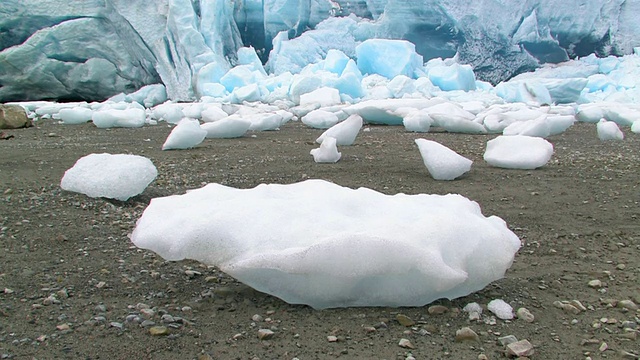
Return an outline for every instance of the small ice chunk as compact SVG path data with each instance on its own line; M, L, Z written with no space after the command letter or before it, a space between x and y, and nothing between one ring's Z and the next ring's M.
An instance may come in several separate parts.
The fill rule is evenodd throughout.
M454 180L470 170L472 161L462 156L445 146L434 141L423 139L416 139L415 142L417 144L424 163L432 177L436 180Z
M84 107L75 107L70 109L68 108L61 109L58 113L63 124L80 124L85 123L91 120L93 112L91 109Z
M406 130L412 132L429 132L430 128L433 121L429 115L428 112L423 110L414 111L403 117L403 124Z
M90 154L79 159L74 166L66 171L61 181L60 187L65 190L81 193L93 198L102 197L124 201L143 192L144 190L157 176L157 169L149 159L141 156L122 154Z
M335 105L341 103L340 94L338 89L327 87L322 87L307 93L300 95L300 106L304 106L312 104L318 104L322 107Z
M487 142L487 146L484 155L484 160L492 166L504 168L517 169L535 169L544 166L550 159L553 154L553 145L543 138L518 135L512 136L499 136L494 139Z
M345 120L335 125L328 129L316 139L316 143L322 143L325 138L332 137L336 139L337 145L352 145L354 142L363 124L362 117L356 114L350 116Z
M638 120L634 122L631 127L631 131L634 133L640 133L640 120Z
M162 150L181 149L187 149L195 147L203 141L207 135L207 131L201 128L199 122L193 119L185 118L178 123L178 124L170 133L162 147Z
M608 121L602 118L597 124L597 132L599 139L603 141L612 140L624 140L624 135L616 123L612 121Z
M306 115L302 117L301 121L306 125L313 128L322 129L327 129L335 125L340 121L338 117L335 113L331 112L322 109L318 109L312 111Z
M146 114L144 110L136 108L123 109L125 110L113 109L107 109L93 112L92 117L93 124L100 128L108 128L119 127L132 128L145 126L146 118Z
M206 138L233 138L242 137L249 129L251 122L240 117L236 116L229 116L229 117L213 122L208 122L199 126L207 132Z
M205 106L201 113L201 120L204 122L214 122L222 119L230 115L216 105Z
M499 318L505 320L510 320L514 318L513 308L507 303L501 299L495 299L490 301L486 308Z
M336 139L332 137L326 137L322 142L319 148L313 149L310 152L314 159L315 163L335 163L341 159L341 153L337 151Z

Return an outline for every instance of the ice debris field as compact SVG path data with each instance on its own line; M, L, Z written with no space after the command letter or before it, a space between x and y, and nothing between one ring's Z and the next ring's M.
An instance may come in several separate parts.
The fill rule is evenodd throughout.
M441 131L483 135L487 140L484 159L489 165L509 169L534 169L545 166L553 155L553 139L578 121L593 123L594 135L605 141L624 141L623 128L640 133L640 57L636 55L602 58L591 56L555 65L548 65L494 86L475 79L472 69L452 59L436 59L423 64L408 41L373 41L361 43L355 60L334 49L321 61L308 65L298 74L267 74L251 47L237 53L241 63L222 76L203 83L208 95L193 103L168 102L163 85L147 86L132 94L121 94L101 103L20 103L38 122L49 118L68 125L92 122L97 128L153 126L165 122L174 127L162 146L162 150L194 148L203 142L258 134L262 131L277 131L293 120L318 129L317 147L309 155L309 162L334 163L341 160L340 148L353 144L365 126L386 125L413 132ZM240 190L214 184L183 194L152 200L131 237L135 245L154 251L169 260L194 259L216 266L245 283L290 302L307 304L317 308L348 306L419 306L440 298L456 298L478 290L504 275L521 243L499 217L482 215L479 205L458 195L384 195L365 188L349 189L317 179L290 185L261 185L253 189ZM136 157L93 155L82 158L64 176L61 187L93 196L125 200L142 192L157 174L153 165ZM415 149L421 153L427 172L436 180L462 179L473 165L471 161L435 141L417 139ZM392 45L397 55L393 62L382 60L375 52ZM118 168L131 177L117 176Z

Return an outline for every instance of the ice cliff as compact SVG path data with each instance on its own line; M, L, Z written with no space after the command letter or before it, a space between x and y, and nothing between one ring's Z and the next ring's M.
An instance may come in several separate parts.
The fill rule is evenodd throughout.
M159 0L151 2L135 0L3 0L0 4L0 101L47 99L70 100L101 100L119 92L130 92L144 85L161 82L167 87L168 96L175 100L195 99L198 95L198 82L216 82L237 62L237 50L243 46L254 46L270 72L296 71L308 63L323 59L330 48L336 48L355 58L355 47L363 41L372 38L404 39L414 43L417 51L425 59L457 56L458 61L472 65L479 78L495 83L536 67L543 62L557 62L594 53L602 56L628 54L640 43L640 28L634 18L640 11L640 0L525 0L516 2L508 0L471 1L467 0L332 0Z

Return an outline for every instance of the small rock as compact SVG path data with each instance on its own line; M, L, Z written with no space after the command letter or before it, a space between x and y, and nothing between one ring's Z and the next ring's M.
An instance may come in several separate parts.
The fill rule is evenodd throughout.
M368 333L373 333L377 331L377 329L375 327L371 326L366 326L362 328L364 329L364 331Z
M155 326L155 322L150 320L144 320L140 325L145 328L146 328L150 327Z
M528 340L524 339L507 345L507 353L512 356L523 357L528 357L534 354L534 350L533 346Z
M169 330L167 327L163 326L153 326L149 328L149 334L153 336L165 336L169 334Z
M266 329L259 329L257 335L260 340L267 340L271 339L274 335L274 333L272 330Z
M194 278L194 277L202 275L202 273L194 270L186 270L185 273L189 278Z
M513 335L506 335L508 336L500 337L499 336L498 341L502 346L506 346L507 345L518 341L516 337Z
M71 330L70 329L70 325L66 323L58 325L57 324L56 328L61 331Z
M95 286L96 288L100 289L106 286L106 282L102 281L98 282Z
M462 342L469 341L477 342L481 341L477 333L470 328L468 327L464 327L456 331L455 340L457 342Z
M397 314L396 319L400 324L406 327L409 327L415 325L415 321L413 320L409 317L405 315L401 314Z
M638 305L633 302L634 301L628 300L622 300L618 302L617 305L618 308L622 308L630 310L634 310L634 311L638 309Z
M0 129L13 129L24 128L29 127L33 125L31 121L27 116L26 112L24 108L18 105L14 105L0 104Z
M151 309L147 308L142 308L144 309L140 309L140 314L144 316L144 317L148 319L153 317L155 315L155 311Z
M428 313L431 315L437 315L445 313L449 310L446 306L440 305L433 305L428 308Z
M336 342L338 341L338 337L331 335L329 336L327 336L328 343L329 342Z
M573 306L582 312L587 311L587 308L579 301L574 299L569 302L569 304Z
M123 330L124 329L124 325L122 323L116 322L112 322L108 325L111 327L113 327L119 330Z
M403 338L399 340L398 346L399 346L403 348L414 349L415 349L414 345L407 339Z
M256 314L252 316L252 321L257 322L261 322L263 321L263 317L260 315Z
M601 288L602 286L602 282L600 280L596 279L588 282L588 286L594 288Z
M554 307L561 309L569 313L575 314L579 314L581 312L579 309L572 305L564 302L558 301L554 301L553 303Z
M620 351L619 352L619 357L623 359L629 359L636 360L640 359L640 355L636 354L622 350Z
M523 307L522 307L517 310L516 314L518 318L527 322L532 323L535 319L534 315L527 309Z
M602 344L600 345L598 350L601 352L603 352L609 349L608 344L606 342L602 342Z
M477 359L480 360L488 360L488 357L484 354L479 354Z

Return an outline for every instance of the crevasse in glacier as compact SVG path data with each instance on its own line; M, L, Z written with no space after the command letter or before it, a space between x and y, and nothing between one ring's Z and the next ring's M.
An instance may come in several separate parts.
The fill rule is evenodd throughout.
M516 2L508 0L477 1L461 0L242 0L159 0L151 2L136 0L3 0L0 4L0 101L40 99L67 99L100 100L120 92L130 92L145 85L162 82L166 87L168 96L174 100L188 100L221 89L202 88L218 81L237 61L237 50L243 46L252 46L269 71L275 73L298 72L306 65L325 58L329 49L336 49L355 59L357 46L367 39L376 38L409 40L425 61L438 57L455 57L459 62L471 65L479 79L495 83L536 67L542 62L557 62L594 53L602 56L628 54L640 41L640 30L634 15L640 13L640 0L527 0Z

